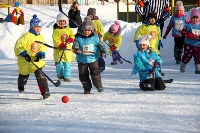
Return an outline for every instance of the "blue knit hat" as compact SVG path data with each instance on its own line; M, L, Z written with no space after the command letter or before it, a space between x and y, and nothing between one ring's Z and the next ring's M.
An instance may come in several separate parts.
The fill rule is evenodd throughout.
M42 24L42 21L38 18L37 17L36 13L35 15L34 13L33 17L30 22L30 26L31 28L34 27L40 26L41 28Z
M20 3L19 2L15 2L15 5L14 3L15 7L19 7L20 5Z

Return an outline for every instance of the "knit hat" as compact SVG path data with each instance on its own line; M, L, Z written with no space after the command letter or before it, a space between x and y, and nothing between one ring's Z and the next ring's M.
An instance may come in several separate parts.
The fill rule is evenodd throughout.
M176 10L180 10L184 12L185 12L184 5L183 7L183 2L181 1L177 1L176 4Z
M59 23L59 21L64 20L66 21L66 25L64 26L67 26L68 20L68 19L63 13L59 13L57 16L57 18L56 22L58 26L60 26Z
M197 8L193 8L192 7L190 16L191 20L194 16L198 16L199 20L200 18L200 13Z
M38 19L36 14L34 14L32 19L30 21L30 25L31 29L33 27L41 26L40 27L42 26L42 22L39 18Z
M15 7L19 7L20 5L20 3L19 2L15 2L15 5L14 3Z
M91 22L91 18L88 16L87 15L84 19L84 21L86 21L90 20Z
M111 25L110 29L112 33L115 33L119 30L120 26L120 25L119 21L115 21L113 25Z
M150 35L145 35L140 37L139 38L139 44L146 44L146 45L150 46L150 39L153 37Z
M86 20L88 21L83 21L81 28L81 30L94 30L93 24L91 20Z
M91 15L95 16L96 14L96 9L94 8L89 8L87 12L87 16L90 15Z

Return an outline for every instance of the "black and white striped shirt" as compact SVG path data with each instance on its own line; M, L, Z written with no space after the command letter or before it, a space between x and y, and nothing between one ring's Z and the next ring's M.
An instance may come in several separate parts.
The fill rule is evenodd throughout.
M146 6L144 8L139 5L140 4L136 4L135 9L136 13L137 12L139 16L141 16L145 15L143 16L148 17L148 14L153 12L156 13L157 13L157 20L160 20L162 17L165 21L171 14L169 11L165 11L166 8L169 7L169 0L142 0L143 2Z

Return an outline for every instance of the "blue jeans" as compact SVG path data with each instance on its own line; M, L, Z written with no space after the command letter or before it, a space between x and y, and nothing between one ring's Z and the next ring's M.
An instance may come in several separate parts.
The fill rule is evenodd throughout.
M65 78L71 78L71 62L60 62L60 63L56 65L56 70L57 76L63 76Z

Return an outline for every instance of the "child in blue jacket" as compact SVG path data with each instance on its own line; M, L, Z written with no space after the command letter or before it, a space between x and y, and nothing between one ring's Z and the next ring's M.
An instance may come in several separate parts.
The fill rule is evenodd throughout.
M98 65L98 58L100 57L99 54L100 52L104 54L106 53L104 45L103 45L99 39L98 35L97 35L93 33L94 29L93 24L91 20L90 20L82 22L82 28L81 26L82 34L80 35L75 37L75 41L73 45L73 49L75 50L76 55L76 59L78 63L79 76L79 80L80 80L83 86L84 90L84 94L90 94L91 89L92 87L92 83L96 87L98 92L102 92L103 90L102 84L100 71ZM91 80L89 76L89 75L91 75Z
M144 35L146 36L142 36L139 41L139 50L133 55L134 57L134 67L132 71L132 74L136 74L137 72L139 73L140 83L140 89L146 91L160 90L164 90L166 87L163 81L162 80L161 75L159 71L159 67L162 63L162 61L159 55L155 52L150 49L149 50L150 45L149 41L151 38L151 36L149 35Z

